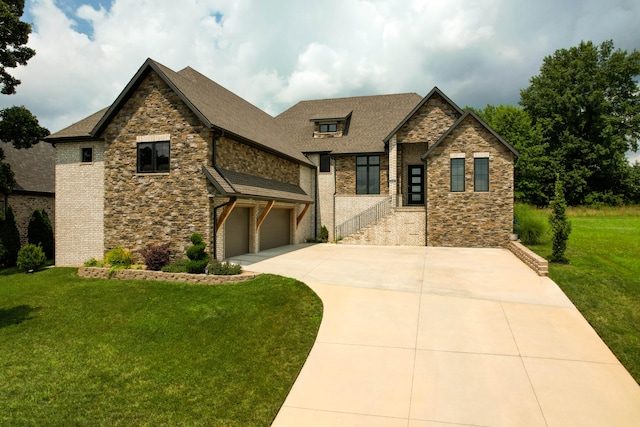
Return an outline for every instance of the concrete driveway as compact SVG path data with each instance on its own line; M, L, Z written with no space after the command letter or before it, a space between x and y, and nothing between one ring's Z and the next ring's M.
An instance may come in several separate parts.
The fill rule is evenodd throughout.
M384 247L329 245L302 245L234 258L249 270L295 277L310 286L324 302L324 318L312 351L273 425L278 426L401 426L405 427L448 426L637 426L640 419L640 388L554 282L538 276L507 250L413 247Z

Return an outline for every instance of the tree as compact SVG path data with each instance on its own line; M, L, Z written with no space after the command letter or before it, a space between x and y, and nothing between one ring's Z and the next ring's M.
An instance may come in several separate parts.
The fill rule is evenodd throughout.
M40 245L47 259L54 259L54 235L52 226L49 217L44 209L36 209L33 213L29 221L27 233L29 244Z
M26 46L31 29L31 25L19 20L23 15L25 0L4 0L0 2L0 82L2 94L14 94L16 86L22 83L7 72L7 68L14 68L20 65L26 65L27 61L33 57L36 51Z
M640 75L640 52L635 50L630 54L625 51L615 50L613 41L607 41L598 46L590 42L581 42L579 46L560 50L545 58L539 74L531 79L531 86L521 91L520 103L531 117L533 125L539 128L548 146L547 154L554 164L555 170L565 178L567 202L572 205L582 204L586 201L609 197L627 199L627 184L631 168L625 156L627 150L637 151L640 134L640 91L634 77Z
M551 261L558 262L566 261L564 254L566 250L568 238L571 231L571 224L568 219L566 213L566 203L564 195L563 184L558 175L557 177L555 187L554 197L550 204L552 212L549 217L549 221L551 226L552 240L552 250Z
M549 196L553 189L554 177L551 165L551 161L547 154L548 144L544 142L542 133L538 127L534 126L527 112L517 106L507 105L501 105L497 106L487 105L484 109L476 111L480 117L508 142L519 151L520 156L515 163L515 185L514 194L517 201L538 206L547 206L549 202Z
M4 255L2 259L0 259L0 266L11 267L16 264L17 255L20 248L20 239L19 232L17 228L13 211L9 205L4 219L0 221L0 245L4 247Z
M31 31L31 25L20 21L24 8L24 0L0 1L0 78L1 94L14 94L20 81L9 74L6 68L14 68L20 65L26 65L27 61L35 55L35 51L25 46L28 41L28 37ZM0 141L12 143L17 149L28 148L38 143L40 139L48 135L49 131L45 128L40 126L35 116L24 106L15 106L0 111ZM15 185L15 178L8 164L4 163L5 155L0 147L0 192L7 195Z

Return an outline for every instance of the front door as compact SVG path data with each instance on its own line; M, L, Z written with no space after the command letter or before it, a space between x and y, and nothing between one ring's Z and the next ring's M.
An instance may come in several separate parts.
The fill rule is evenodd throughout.
M424 205L424 165L414 165L408 167L408 204L413 205Z

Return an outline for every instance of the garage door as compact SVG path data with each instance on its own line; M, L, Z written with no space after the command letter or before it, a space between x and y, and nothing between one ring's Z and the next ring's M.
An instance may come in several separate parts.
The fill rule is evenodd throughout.
M269 212L260 229L260 250L264 250L277 247L288 245L290 244L291 209L280 209L274 208Z
M250 212L250 208L234 208L225 223L225 258L231 257L247 253L249 252L249 234L250 228L249 224Z

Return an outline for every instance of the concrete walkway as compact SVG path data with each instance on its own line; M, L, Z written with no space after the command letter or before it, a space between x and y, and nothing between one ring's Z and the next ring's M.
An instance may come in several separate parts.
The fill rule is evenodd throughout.
M249 270L294 277L308 284L324 302L324 316L315 345L273 425L278 426L406 426L637 426L640 419L640 388L554 282L536 275L507 250L412 247L384 247L329 245L301 246L289 248L234 258Z

